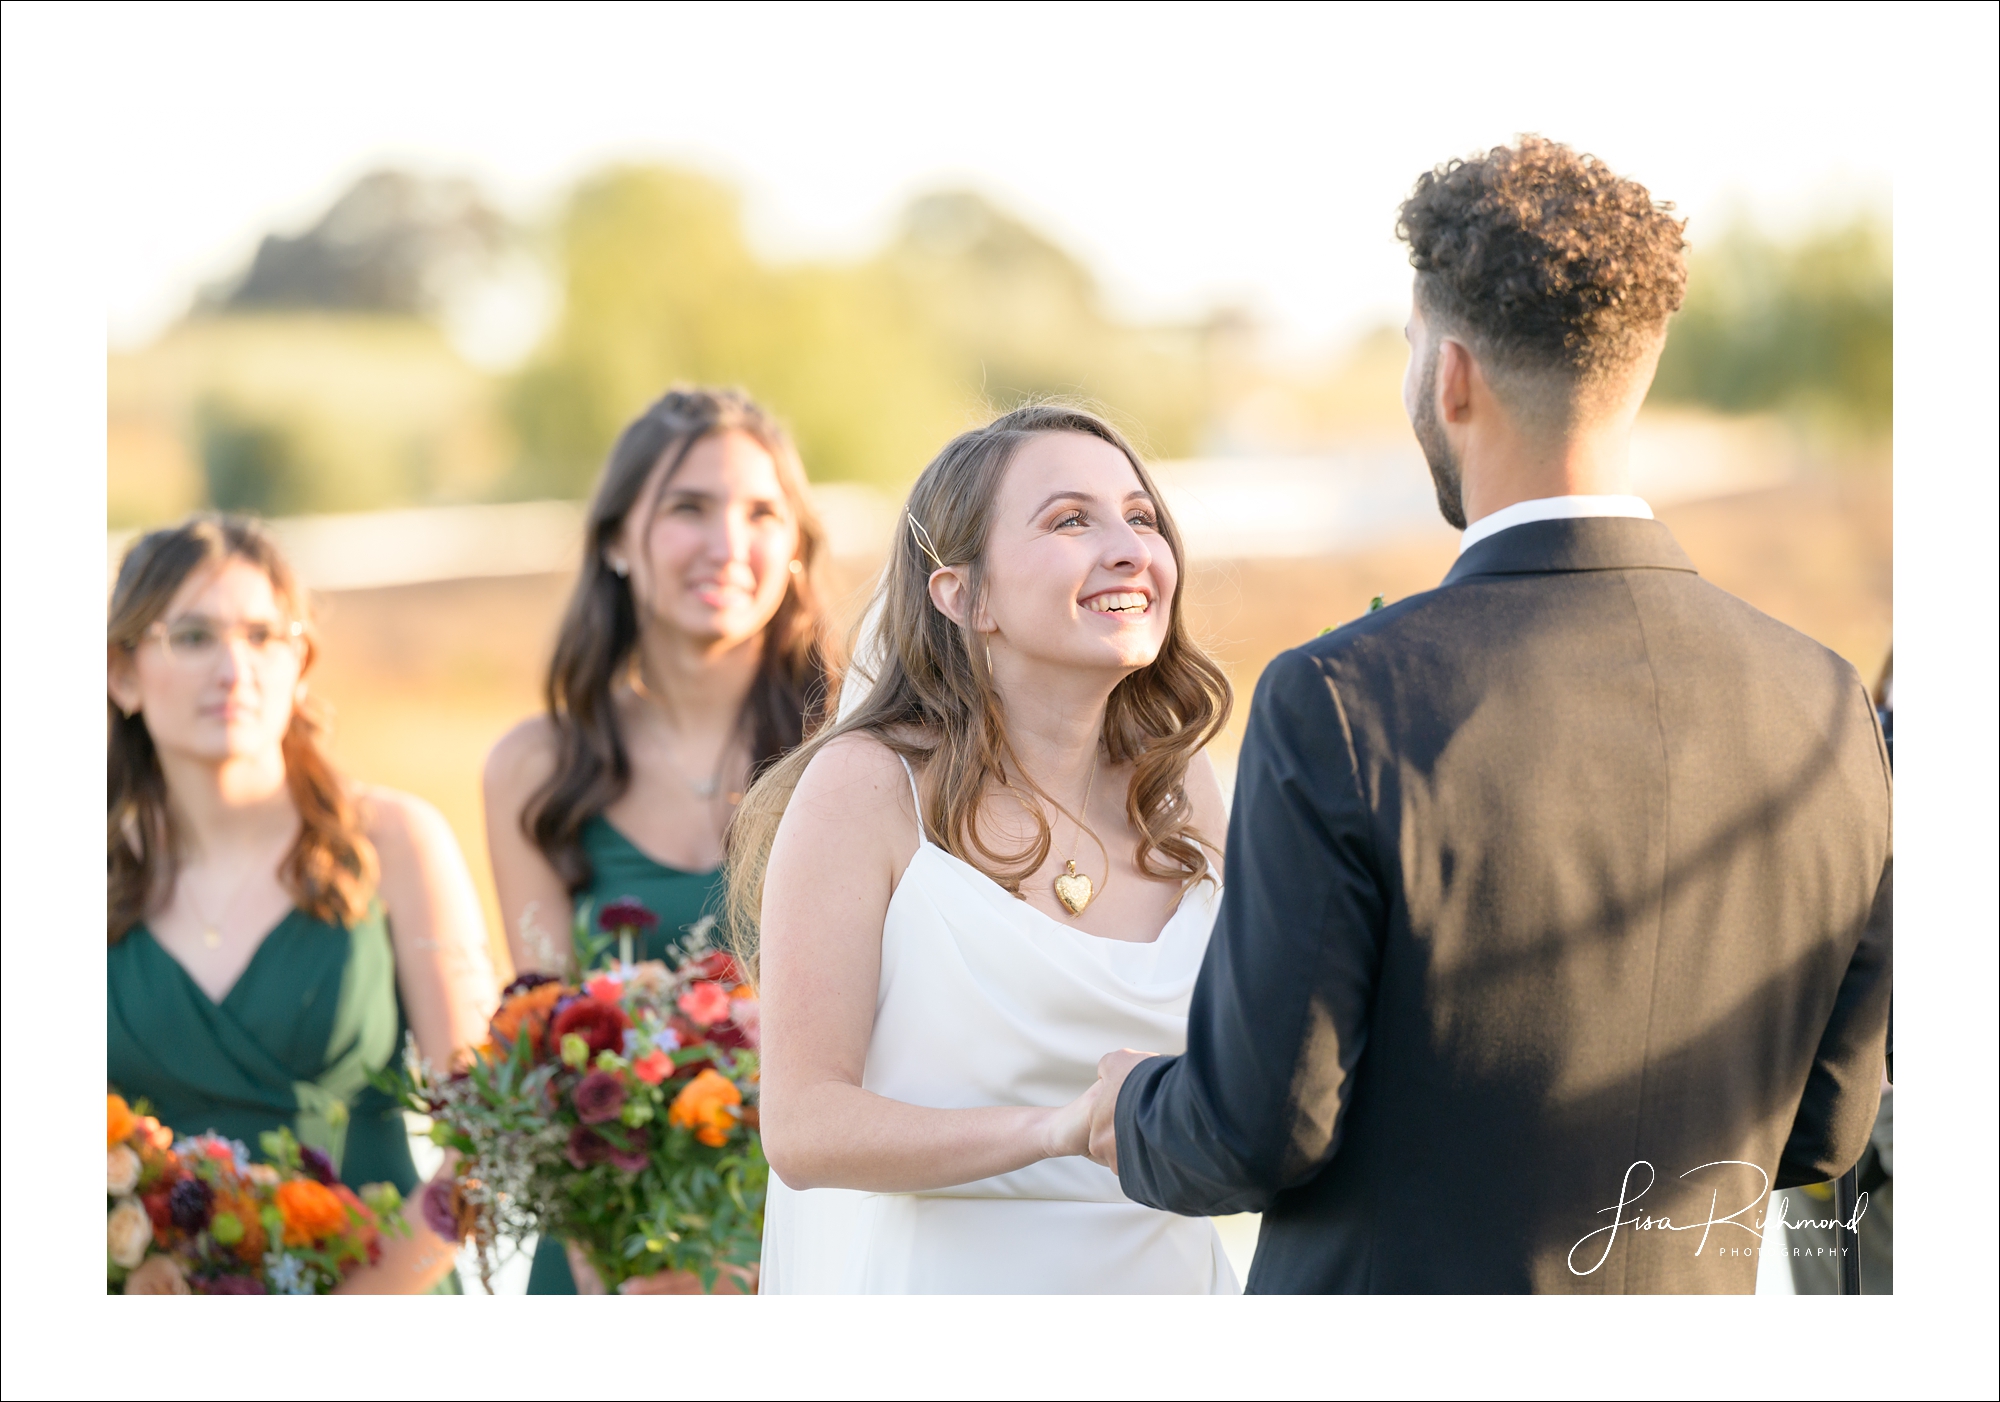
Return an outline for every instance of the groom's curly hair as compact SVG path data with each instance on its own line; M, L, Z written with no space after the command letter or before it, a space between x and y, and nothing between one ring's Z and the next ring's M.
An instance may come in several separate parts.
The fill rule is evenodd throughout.
M1686 282L1684 223L1642 186L1561 143L1530 135L1471 159L1454 160L1422 175L1401 207L1397 230L1418 273L1418 296L1426 316L1473 341L1475 351L1501 371L1560 376L1575 387L1616 379L1659 345L1667 320L1681 306Z

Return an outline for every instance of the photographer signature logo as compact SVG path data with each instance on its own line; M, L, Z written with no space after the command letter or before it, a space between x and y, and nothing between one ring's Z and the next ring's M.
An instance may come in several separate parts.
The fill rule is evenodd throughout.
M1693 1185L1697 1190L1706 1183L1710 1192L1706 1213L1698 1220L1675 1221L1664 1213L1656 1215L1639 1205L1658 1180L1653 1163L1640 1159L1627 1168L1616 1205L1598 1211L1613 1214L1612 1222L1587 1233L1572 1246L1567 1263L1574 1276L1588 1276L1603 1266L1609 1257L1621 1230L1642 1231L1701 1232L1693 1253L1699 1256L1718 1229L1739 1229L1761 1244L1767 1224L1762 1210L1770 1197L1769 1176L1757 1164L1733 1160L1712 1161L1678 1175L1684 1181L1706 1173L1708 1178ZM1748 1169L1757 1185L1738 1208L1724 1213L1722 1191L1733 1179L1740 1192L1743 1177L1725 1172L1732 1169ZM1780 1217L1781 1224L1792 1227L1813 1225L1857 1230L1868 1204L1868 1194L1863 1192L1849 1220L1826 1219L1791 1223ZM1580 1268L1577 1257L1602 1237L1602 1249L1589 1266ZM1643 1170L1644 1179L1634 1191L1635 1182Z

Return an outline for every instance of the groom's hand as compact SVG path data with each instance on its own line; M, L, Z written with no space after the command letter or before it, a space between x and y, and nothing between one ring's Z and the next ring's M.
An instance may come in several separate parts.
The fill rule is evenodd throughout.
M1117 1155L1115 1133L1116 1104L1123 1083L1133 1068L1142 1061L1158 1054L1121 1049L1101 1057L1098 1067L1100 1092L1093 1110L1088 1152L1091 1159L1117 1172Z

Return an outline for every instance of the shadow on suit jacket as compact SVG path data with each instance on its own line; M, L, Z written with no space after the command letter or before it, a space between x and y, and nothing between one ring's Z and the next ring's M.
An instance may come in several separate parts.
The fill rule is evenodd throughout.
M1767 1189L1834 1178L1862 1155L1878 1105L1891 977L1891 784L1874 711L1857 673L1830 651L1701 580L1664 525L1634 518L1532 522L1497 533L1464 553L1442 584L1278 657L1259 681L1239 762L1222 906L1192 1004L1186 1055L1143 1062L1126 1082L1115 1113L1122 1184L1132 1199L1179 1213L1265 1213L1248 1289L1265 1292L1753 1291Z

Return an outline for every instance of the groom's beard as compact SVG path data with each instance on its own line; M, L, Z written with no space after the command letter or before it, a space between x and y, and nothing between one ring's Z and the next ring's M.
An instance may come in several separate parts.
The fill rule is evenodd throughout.
M1438 353L1434 347L1424 370L1417 412L1412 421L1413 429L1433 477L1438 507L1444 519L1455 529L1464 530L1467 524L1462 503L1462 479L1459 464L1436 416L1435 398Z

